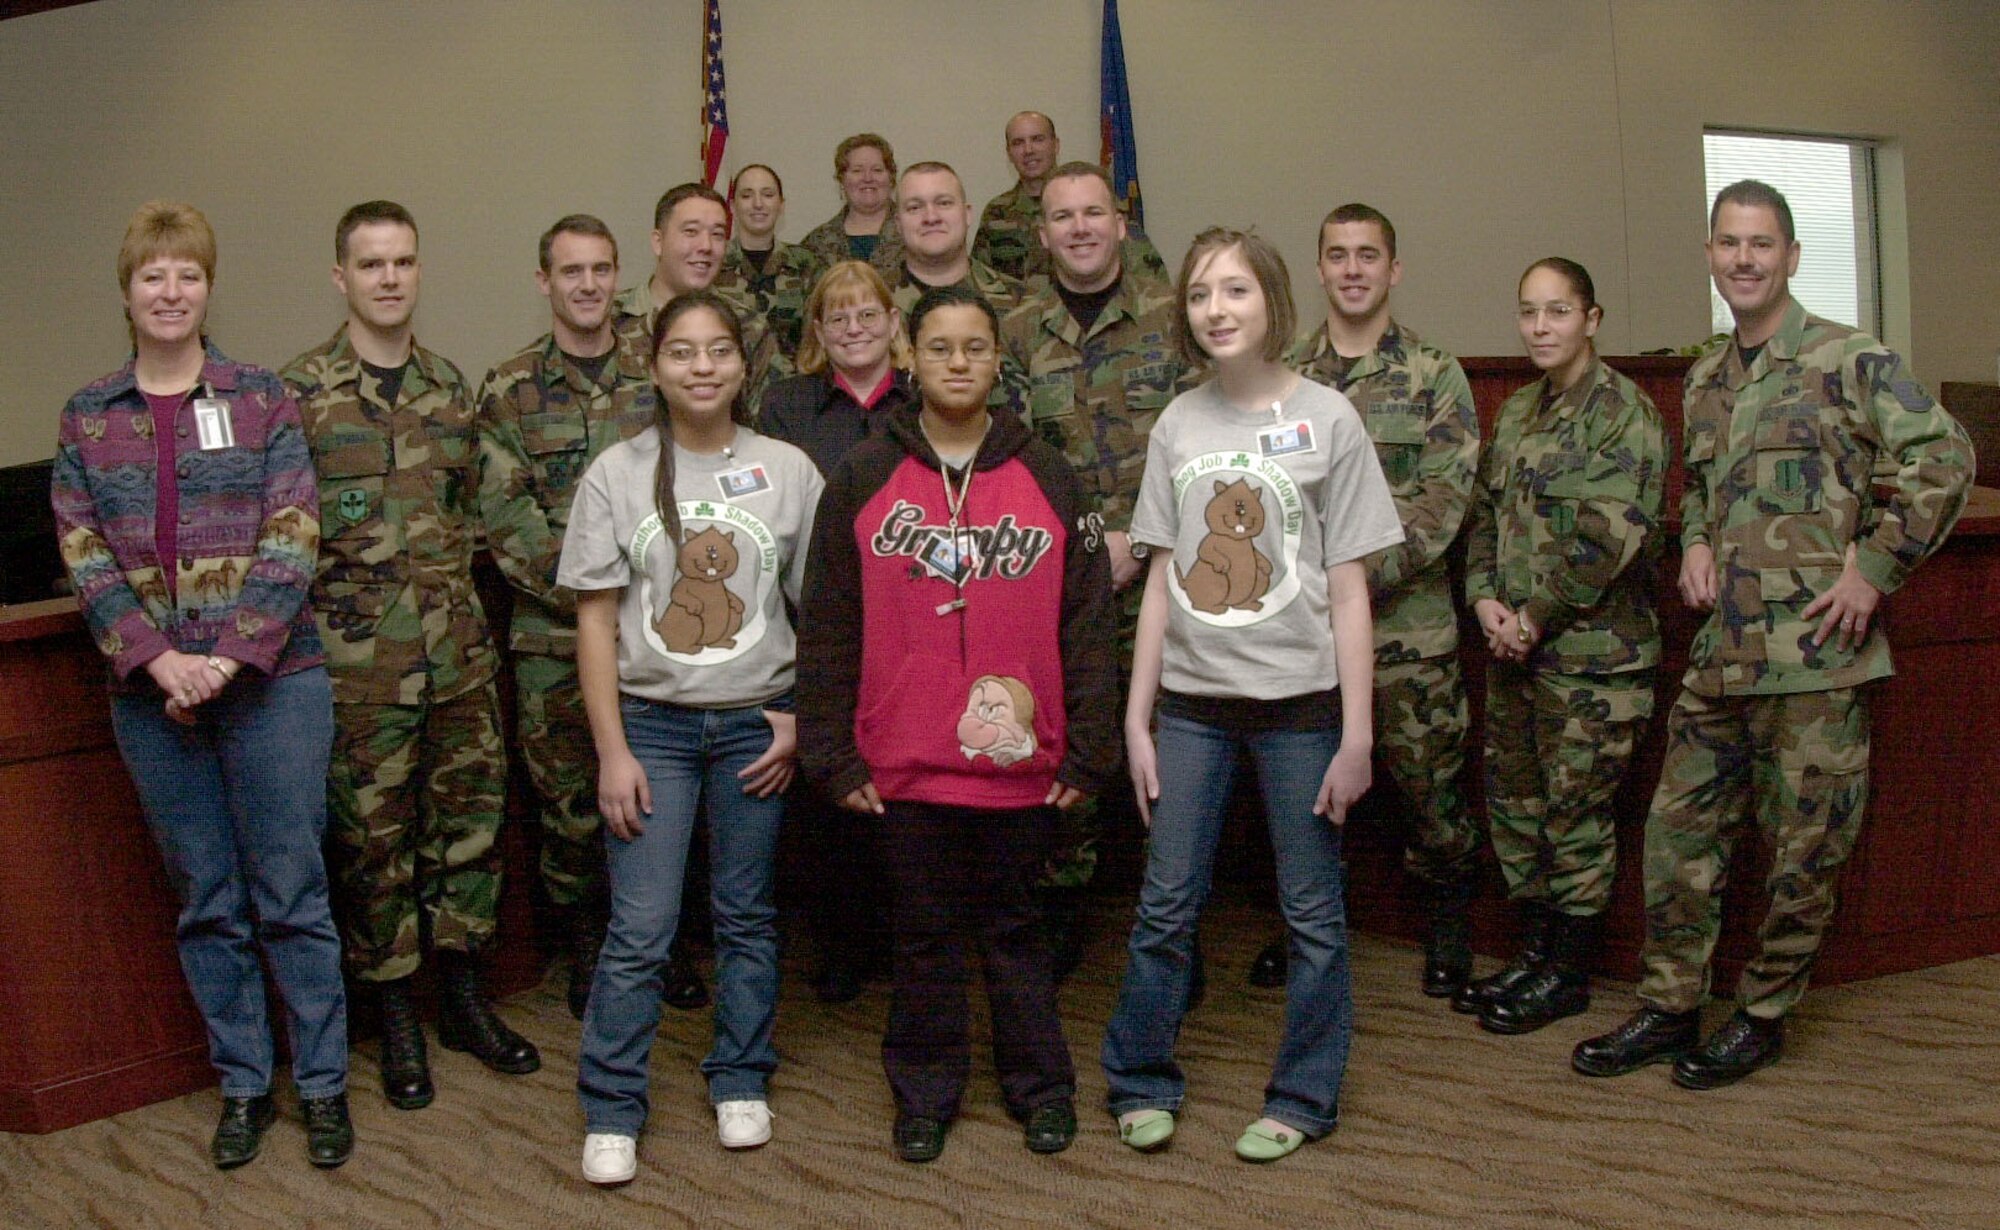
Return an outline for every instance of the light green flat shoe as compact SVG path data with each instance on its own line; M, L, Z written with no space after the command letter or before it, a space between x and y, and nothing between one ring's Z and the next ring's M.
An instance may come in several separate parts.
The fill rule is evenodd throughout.
M1303 1132L1289 1128L1273 1131L1256 1121L1246 1129L1236 1142L1235 1151L1242 1160L1261 1163L1278 1160L1296 1151L1307 1139Z
M1121 1142L1139 1152L1153 1152L1165 1146L1174 1134L1176 1122L1172 1113L1163 1109L1146 1109L1119 1115L1119 1134Z

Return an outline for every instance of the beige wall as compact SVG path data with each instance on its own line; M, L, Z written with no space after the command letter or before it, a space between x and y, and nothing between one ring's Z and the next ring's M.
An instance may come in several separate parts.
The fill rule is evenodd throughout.
M1333 203L1369 199L1398 221L1407 271L1398 313L1461 354L1515 353L1509 310L1513 279L1532 258L1560 251L1591 267L1610 312L1600 342L1614 353L1688 343L1706 332L1700 132L1705 123L1867 135L1890 141L1889 328L1924 380L1992 379L2000 329L2000 90L2000 4L1845 0L1805 3L1669 0L1269 0L1126 0L1121 7L1152 232L1172 263L1194 230L1213 221L1261 225L1292 261L1307 318L1320 310L1311 268L1314 223ZM332 331L340 306L327 280L332 222L348 203L385 194L409 204L422 224L426 282L419 334L473 376L547 327L531 278L535 236L569 210L600 212L624 240L628 281L644 271L651 200L695 169L699 7L697 0L285 0L102 0L0 25L0 465L49 455L55 411L69 391L120 362L125 342L111 273L124 219L148 196L182 196L204 207L220 232L221 260L211 331L233 356L275 366ZM725 0L734 155L776 164L791 190L785 234L794 238L836 208L828 155L838 137L864 127L884 132L903 157L953 161L980 202L1009 184L998 131L1010 111L1033 104L1053 115L1072 156L1095 157L1097 0Z

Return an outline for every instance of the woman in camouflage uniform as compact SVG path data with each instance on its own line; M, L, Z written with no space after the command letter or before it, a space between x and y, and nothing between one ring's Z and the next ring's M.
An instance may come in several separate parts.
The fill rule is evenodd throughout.
M784 357L795 360L802 336L805 318L805 301L824 266L808 248L779 241L776 232L784 212L783 183L771 167L753 163L739 171L730 183L729 198L734 233L726 250L723 268L714 285L719 289L740 291L752 300L769 322Z
M1518 323L1529 357L1544 375L1503 403L1480 468L1467 529L1466 595L1489 645L1484 777L1493 844L1511 896L1522 912L1526 941L1520 954L1499 973L1467 985L1452 1001L1490 1031L1518 1035L1583 1011L1589 1003L1589 967L1612 882L1616 849L1612 800L1650 713L1661 643L1651 594L1666 465L1661 417L1643 391L1599 361L1591 341L1603 317L1588 273L1572 260L1548 258L1532 264L1519 283Z

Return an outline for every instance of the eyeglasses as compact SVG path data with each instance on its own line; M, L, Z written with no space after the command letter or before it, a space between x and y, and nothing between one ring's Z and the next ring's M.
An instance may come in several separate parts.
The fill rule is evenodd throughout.
M709 359L718 364L726 363L741 354L739 348L733 341L717 341L704 348L684 343L675 343L664 347L660 353L667 362L678 367L690 366L698 355L705 352Z
M887 318L886 310L878 306L867 306L850 311L837 311L827 314L823 319L823 326L829 331L837 334L846 332L852 326L857 326L867 332L875 332Z
M919 348L919 356L928 362L942 364L950 361L954 354L962 354L967 362L973 364L983 364L995 361L998 351L992 342L975 338L958 345L936 339Z
M1552 323L1561 324L1582 310L1573 304L1561 301L1556 301L1537 306L1523 303L1517 309L1518 318L1523 324L1533 322L1545 312Z

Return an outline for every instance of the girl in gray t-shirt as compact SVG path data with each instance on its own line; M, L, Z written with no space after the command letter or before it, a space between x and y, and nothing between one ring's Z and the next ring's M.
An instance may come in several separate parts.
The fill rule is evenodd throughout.
M1291 944L1285 1031L1260 1117L1236 1142L1244 1159L1270 1162L1333 1130L1352 1026L1339 824L1370 782L1373 647L1363 556L1402 541L1400 521L1359 416L1343 395L1294 375L1279 361L1296 319L1283 260L1262 237L1213 227L1196 238L1181 269L1176 336L1186 359L1210 364L1213 378L1170 404L1153 430L1131 537L1152 557L1138 627L1125 724L1128 758L1140 809L1150 828L1148 867L1120 998L1102 1049L1112 1109L1125 1144L1149 1152L1170 1139L1186 1082L1172 1052L1189 996L1196 918L1205 899L1239 747L1256 761Z
M805 453L750 430L743 395L745 366L740 325L725 300L699 291L670 301L655 323L653 373L658 392L656 425L599 455L578 488L556 580L577 593L578 675L598 760L599 805L605 819L612 916L584 1015L577 1087L587 1123L582 1170L592 1183L622 1183L636 1174L636 1141L648 1113L650 1045L660 1016L661 976L680 911L683 875L698 808L708 819L718 974L713 1048L702 1064L723 1147L751 1148L771 1138L766 1086L778 1059L772 1040L779 978L772 864L797 745L791 703L795 643L785 600L797 601L821 480Z

